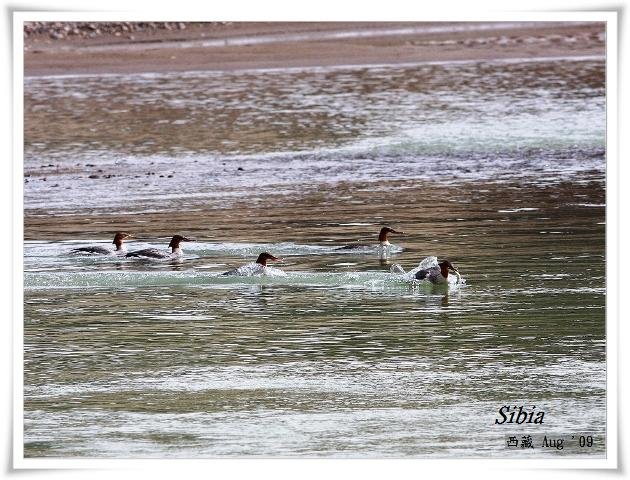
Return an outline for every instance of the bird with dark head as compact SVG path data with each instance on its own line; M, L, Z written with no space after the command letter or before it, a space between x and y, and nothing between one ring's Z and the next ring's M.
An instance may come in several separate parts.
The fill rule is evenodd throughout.
M390 227L386 226L381 228L378 238L378 242L379 241L381 245L389 245L388 237L389 233L402 234L406 233L402 231L398 231Z
M195 241L193 239L178 235L174 235L169 243L168 247L172 249L171 252L161 250L154 248L149 248L131 252L126 255L128 257L147 258L154 259L160 259L181 257L183 253L180 246L181 242Z
M286 275L281 270L266 266L268 261L282 261L282 259L274 256L268 252L261 252L256 261L241 266L235 269L222 273L225 276L253 276L274 274L275 275Z
M180 235L174 235L171 240L168 246L170 248L172 248L172 253L175 253L176 249L180 249L180 243L183 242L187 242L192 241L194 240Z
M94 246L82 247L71 250L71 253L76 254L107 255L117 254L120 255L126 252L126 248L124 245L124 240L134 237L130 234L125 232L116 232L112 243L117 247L114 251L109 248L102 246Z
M380 229L378 236L378 246L389 246L388 236L392 233L397 234L404 234L405 232L398 230L396 230L388 226L385 226ZM374 248L374 244L358 243L359 242L351 244L345 245L336 249L339 250L346 250L359 249Z
M449 271L451 271L460 279L459 271L450 261L445 259L438 262L437 266L432 267L420 270L415 274L415 278L419 280L427 280L435 284L445 283L448 281Z
M267 265L267 261L269 260L274 261L280 261L280 259L267 252L262 252L258 257L255 263L265 266Z

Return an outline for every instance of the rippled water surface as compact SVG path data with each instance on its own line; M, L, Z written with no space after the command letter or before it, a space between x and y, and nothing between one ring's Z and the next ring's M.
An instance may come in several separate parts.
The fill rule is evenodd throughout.
M596 58L256 71L30 78L25 79L25 331L24 336L25 454L29 457L120 457L311 456L366 457L596 457L605 455L605 141L604 62ZM70 255L72 247L95 244L109 246L117 229L135 234L127 248L164 247L175 232L192 237L181 259L153 262L113 257L95 258ZM410 270L429 254L452 260L465 281L450 287L430 287L389 272L395 262ZM265 250L283 258L284 276L226 277L219 274L250 261ZM503 404L545 411L544 425L494 425ZM592 435L594 446L581 449L575 441L562 450L541 448L542 436ZM376 234L384 224L403 230L384 259L376 251ZM535 449L507 449L507 436L533 435ZM355 240L374 245L357 251L336 249Z

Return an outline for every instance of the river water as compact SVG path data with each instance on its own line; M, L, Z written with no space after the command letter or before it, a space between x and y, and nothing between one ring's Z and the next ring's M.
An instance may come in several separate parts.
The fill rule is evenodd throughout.
M160 458L242 456L319 457L604 457L606 452L605 273L605 65L602 58L580 58L238 71L85 76L31 77L25 78L24 439L25 457ZM164 247L175 233L193 237L179 262L70 256L75 246L110 243L117 229L135 234L127 248ZM452 260L464 281L449 288L431 288L389 273L394 262L409 270L430 254ZM283 258L284 276L224 277L220 273L250 261L265 250ZM389 239L394 244L385 259L372 247L357 251L336 248L358 240L374 244L382 224L406 231ZM544 412L544 424L494 424L502 405ZM508 448L506 438L532 436L534 448ZM563 450L542 447L543 436L566 439ZM578 437L592 437L592 446L580 447Z

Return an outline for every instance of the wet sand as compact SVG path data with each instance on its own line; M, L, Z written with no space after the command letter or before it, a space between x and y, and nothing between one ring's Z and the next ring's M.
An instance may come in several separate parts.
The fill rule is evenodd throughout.
M368 23L358 22L294 23L240 22L224 24L192 24L183 30L172 30L136 32L132 35L103 34L92 38L71 37L63 39L53 39L44 34L28 36L25 40L25 76L157 72L199 70L220 71L246 69L421 62L593 56L603 56L605 52L605 27L603 23L513 22L490 22Z

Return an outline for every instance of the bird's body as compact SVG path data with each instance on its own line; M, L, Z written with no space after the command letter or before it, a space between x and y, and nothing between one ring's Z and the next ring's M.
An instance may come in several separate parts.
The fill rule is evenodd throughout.
M149 248L145 249L127 253L126 257L139 257L159 259L164 258L169 258L173 256L172 253L164 250L160 250L155 248Z
M100 246L92 246L88 247L83 247L77 248L72 250L71 253L79 254L102 255L111 255L116 254L116 251L106 247Z

